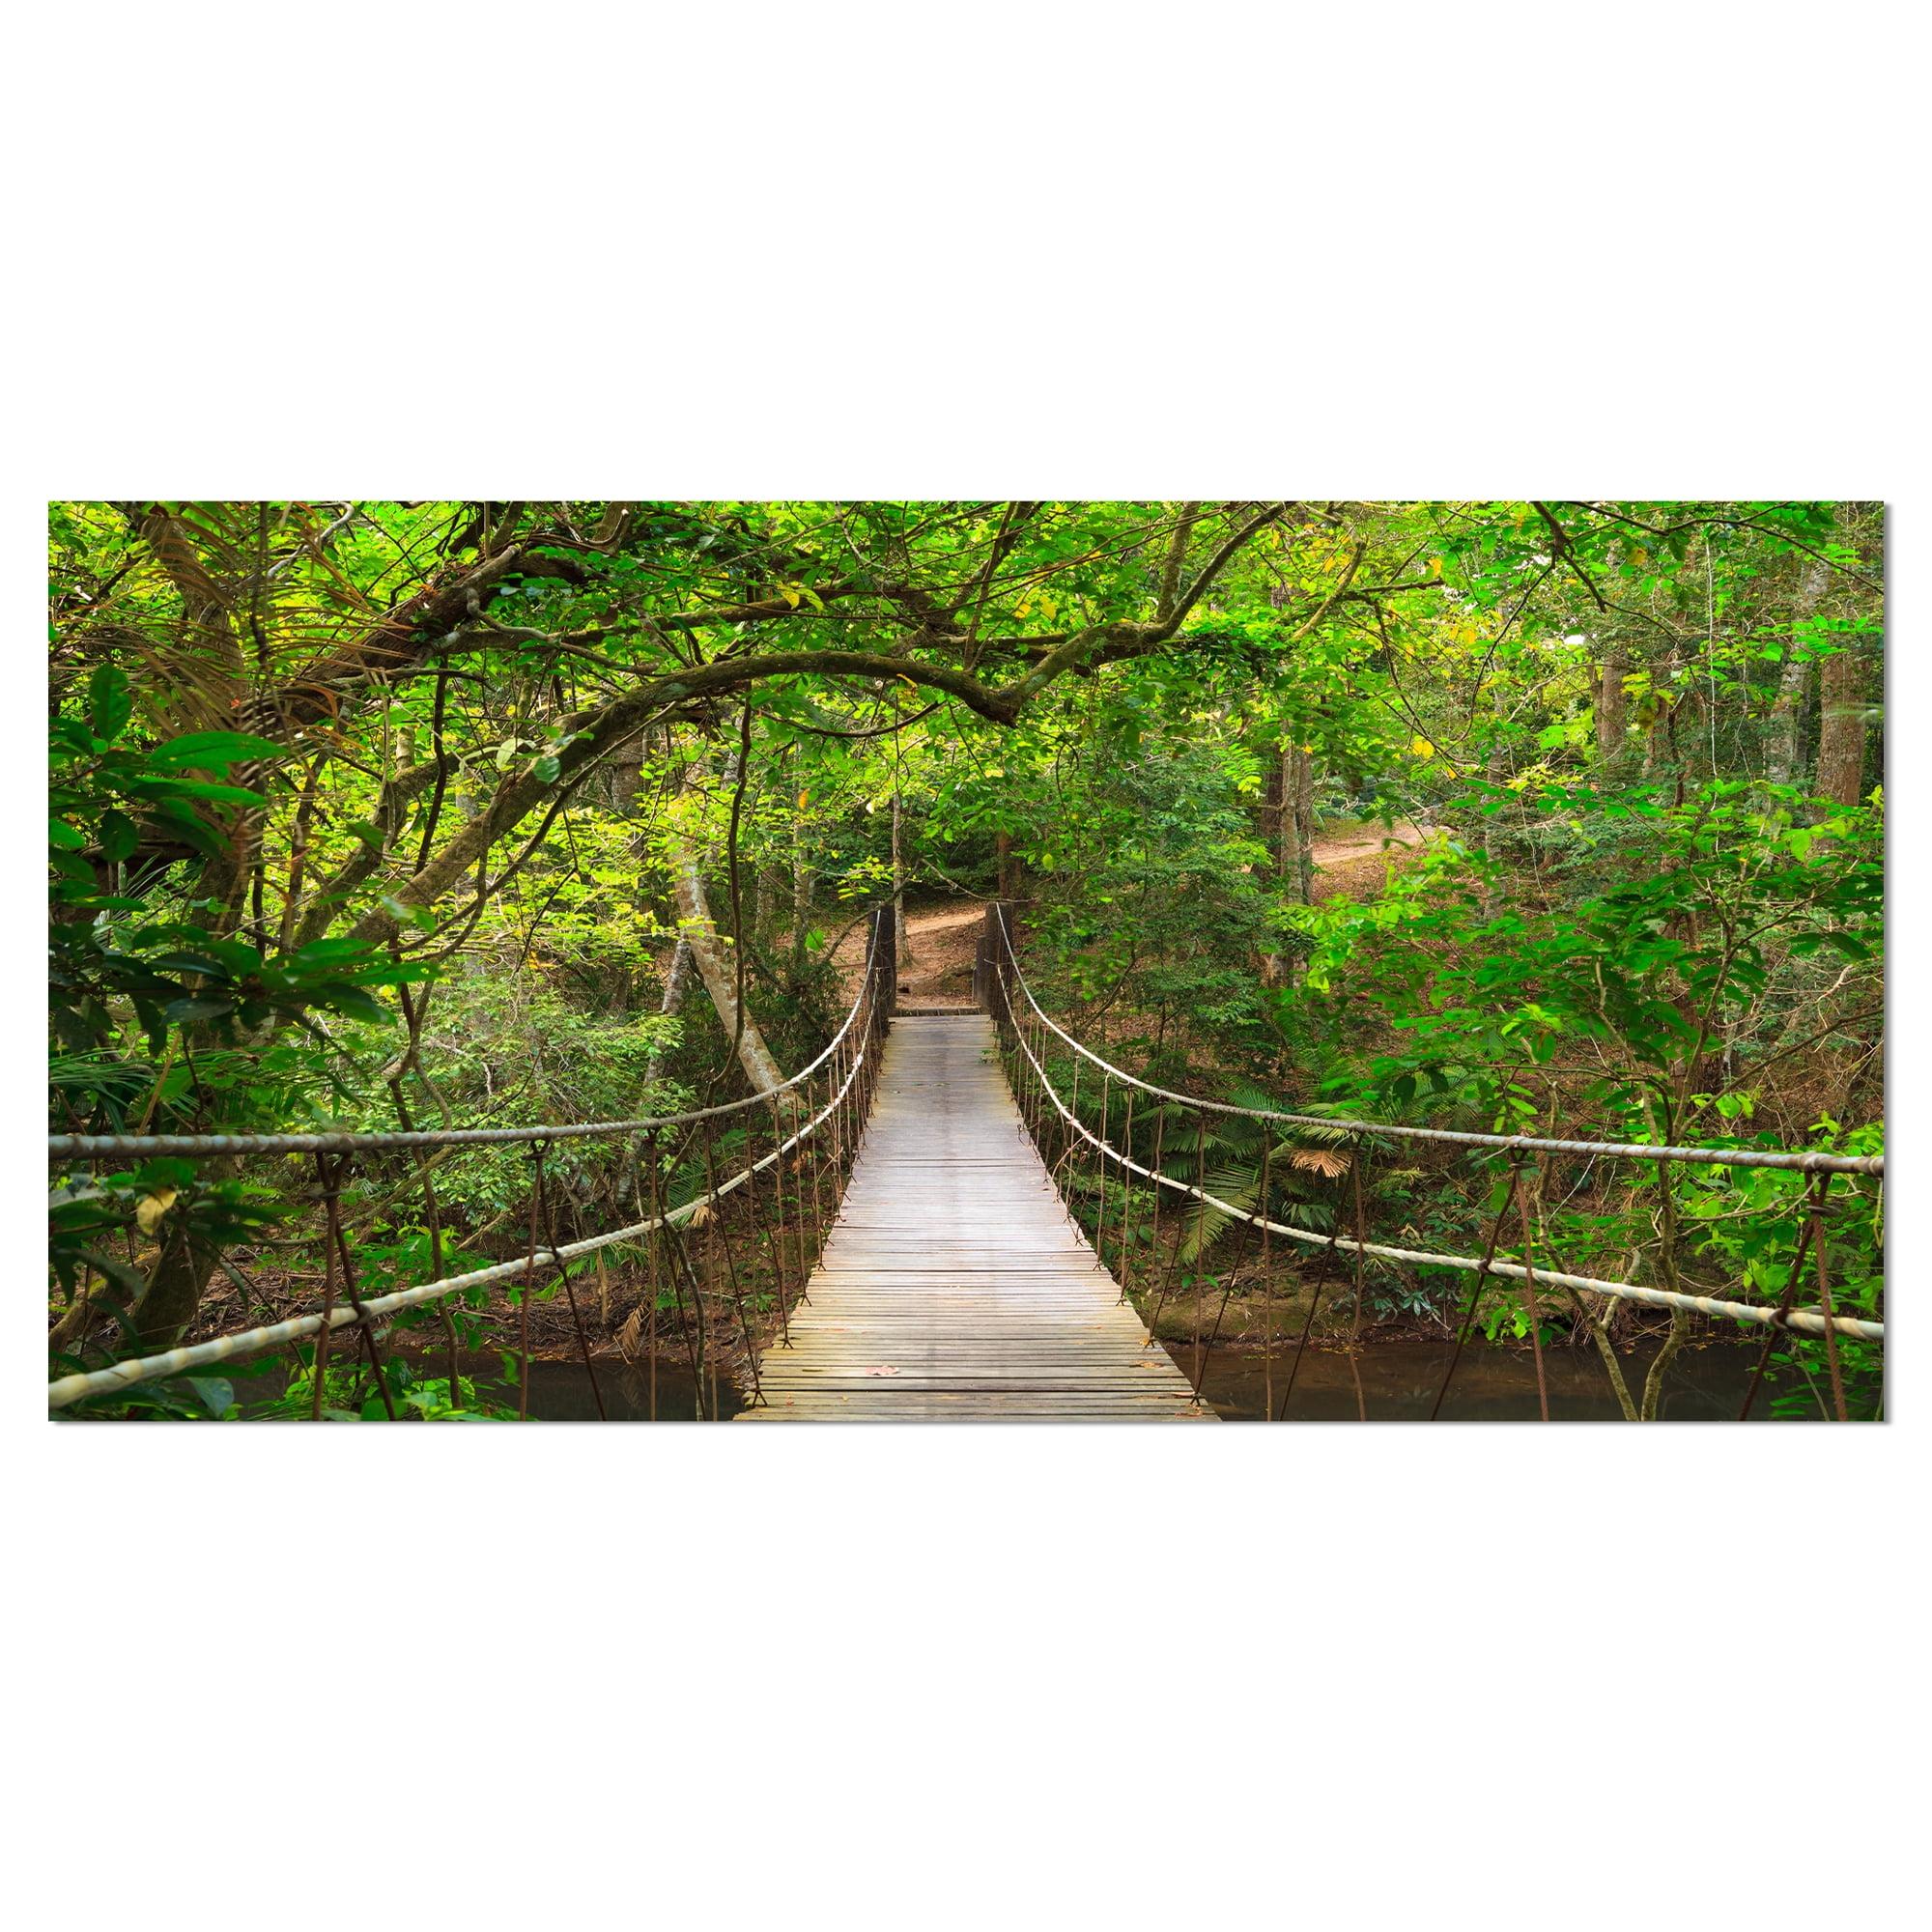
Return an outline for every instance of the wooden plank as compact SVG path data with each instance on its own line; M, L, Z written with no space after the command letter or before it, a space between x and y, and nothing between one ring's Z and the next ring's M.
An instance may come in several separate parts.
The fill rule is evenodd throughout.
M775 1341L758 1364L767 1404L741 1411L738 1420L1146 1421L1212 1419L1172 1359L1152 1339L1060 1200L1004 1079L989 1019L967 1008L945 1016L899 1012L891 1028L873 1103L839 1213L789 1325L789 1346Z

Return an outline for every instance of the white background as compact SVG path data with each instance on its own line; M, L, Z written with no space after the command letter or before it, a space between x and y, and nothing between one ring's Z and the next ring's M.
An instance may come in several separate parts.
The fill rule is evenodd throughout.
M925 1926L1827 1924L1894 1922L1916 1841L1924 1707L1922 1264L1899 1272L1889 1427L1852 1430L1276 1428L1194 1431L100 1430L49 1426L41 1403L39 810L44 498L156 496L1869 497L1892 503L1893 1107L1908 1182L1892 1208L1893 1257L1922 1263L1923 838L1925 497L1922 76L1894 9L1876 6L434 6L45 8L11 29L7 115L7 669L19 726L6 768L14 1280L7 1383L9 1886L23 1925L722 1923Z

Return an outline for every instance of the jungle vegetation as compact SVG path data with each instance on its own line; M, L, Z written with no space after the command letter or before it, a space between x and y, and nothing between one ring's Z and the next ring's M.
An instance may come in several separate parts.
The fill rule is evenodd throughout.
M62 502L49 505L49 1130L221 1132L618 1120L770 1086L818 1050L845 1008L840 946L872 904L1007 897L1041 999L1122 1065L1195 1094L1337 1116L1579 1137L1876 1151L1883 1147L1883 514L1859 502ZM164 1159L54 1177L49 1353L68 1368L308 1305L317 1250L299 1172ZM1533 1240L1576 1269L1775 1298L1794 1265L1804 1187L1796 1174L1601 1168L1536 1189ZM528 1164L510 1149L440 1163L428 1195L412 1163L363 1172L346 1207L372 1281L516 1253L528 1210ZM1492 1204L1458 1169L1417 1153L1377 1167L1370 1217L1423 1248L1469 1252ZM1832 1249L1840 1310L1878 1307L1883 1190L1840 1181L1833 1196ZM1695 1320L1544 1297L1548 1340L1687 1343ZM1426 1270L1378 1278L1368 1333L1449 1322L1463 1285ZM1343 1209L1345 1161L1281 1157L1268 1166L1271 1206L1324 1230ZM625 1204L623 1163L589 1150L561 1171L570 1225L592 1228ZM1233 1126L1204 1153L1225 1195L1260 1192L1264 1136ZM1795 1414L1820 1404L1817 1350L1799 1342L1779 1363L1774 1398ZM1183 1266L1221 1278L1230 1231L1199 1215L1175 1228ZM621 1259L600 1278L595 1321L615 1338L644 1292ZM402 1390L425 1415L488 1406L455 1371ZM233 1392L216 1383L105 1406L221 1413ZM1880 1406L1877 1350L1845 1346L1855 1413ZM1507 1345L1527 1320L1500 1295L1485 1325ZM493 1340L482 1302L458 1310L469 1343ZM332 1405L366 1410L349 1368ZM1637 1378L1626 1412L1656 1410Z

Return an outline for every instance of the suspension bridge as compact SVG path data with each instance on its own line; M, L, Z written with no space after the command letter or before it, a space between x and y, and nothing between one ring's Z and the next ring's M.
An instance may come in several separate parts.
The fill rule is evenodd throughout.
M910 1013L894 1022L866 1135L838 1216L809 1286L809 1305L790 1320L789 1347L767 1350L762 1365L762 1402L738 1419L888 1420L901 1419L1130 1420L1204 1416L1191 1384L1151 1336L1060 1199L1000 1065L996 1032L986 1015L973 1011Z
M70 1373L49 1384L50 1409L298 1344L315 1349L314 1413L320 1417L328 1349L343 1331L382 1391L382 1348L396 1315L483 1289L513 1293L523 1368L519 1412L528 1412L529 1306L539 1281L560 1277L600 1414L605 1406L576 1293L573 1264L613 1248L644 1258L653 1378L667 1292L698 1393L724 1311L744 1343L749 1420L1206 1420L1205 1373L1244 1265L1267 1272L1276 1241L1318 1253L1317 1284L1284 1368L1283 1415L1324 1293L1349 1295L1351 1342L1358 1339L1369 1264L1462 1272L1472 1282L1442 1392L1492 1288L1520 1296L1536 1356L1542 1414L1548 1419L1535 1295L1559 1290L1577 1310L1617 1299L1727 1320L1765 1338L1746 1414L1780 1335L1823 1336L1837 1415L1846 1418L1838 1342L1883 1340L1884 1323L1833 1305L1827 1221L1834 1177L1884 1175L1884 1156L1548 1139L1236 1107L1161 1088L1116 1066L1047 1015L1026 981L1006 905L987 908L969 1007L898 1010L891 909L873 914L861 981L841 1028L814 1061L776 1090L673 1116L533 1127L256 1135L54 1135L47 1147L69 1199L104 1164L138 1156L308 1158L322 1210L325 1287L319 1311ZM1785 1169L1805 1177L1795 1205L1796 1259L1776 1301L1576 1273L1534 1254L1524 1177L1557 1159ZM355 1178L465 1147L526 1146L533 1169L528 1238L521 1258L366 1296L342 1205ZM1379 1151L1413 1141L1437 1143L1507 1176L1481 1255L1435 1253L1370 1238L1363 1176ZM562 1241L553 1163L568 1144L616 1140L629 1151L635 1219ZM1268 1162L1298 1134L1331 1151L1346 1197L1326 1234L1273 1213ZM1206 1163L1208 1123L1214 1116L1245 1118L1265 1128L1260 1183L1241 1201L1212 1191ZM1210 1325L1202 1269L1183 1283L1181 1216L1206 1208L1235 1230ZM1178 1284L1193 1294L1193 1376L1184 1375L1153 1335ZM745 1277L755 1255L774 1293L777 1329L760 1343ZM1073 1190L1098 1206L1092 1239L1065 1205ZM423 1166L429 1224L440 1259L440 1228ZM1513 1207L1521 1225L1516 1257L1505 1246Z

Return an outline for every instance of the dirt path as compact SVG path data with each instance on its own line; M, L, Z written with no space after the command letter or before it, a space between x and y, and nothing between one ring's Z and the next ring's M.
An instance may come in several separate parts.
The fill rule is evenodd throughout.
M984 901L954 902L924 908L908 908L906 919L906 955L901 962L899 996L904 1003L972 1006L972 977L979 934L984 918ZM841 941L835 957L850 989L855 990L864 963L867 935L863 923Z
M920 1005L971 1005L973 969L985 901L950 901L906 911L906 956L901 962L899 1000ZM1331 889L1357 890L1371 882L1389 854L1412 849L1424 843L1428 834L1406 821L1389 829L1379 827L1316 842L1311 852L1316 869L1331 876L1323 883ZM867 931L863 923L845 935L835 955L849 992L855 992L865 957Z
M1406 821L1386 829L1378 827L1369 832L1359 832L1343 838L1315 841L1311 854L1316 869L1326 869L1367 856L1380 857L1386 850L1412 848L1424 842L1425 834L1411 823Z

